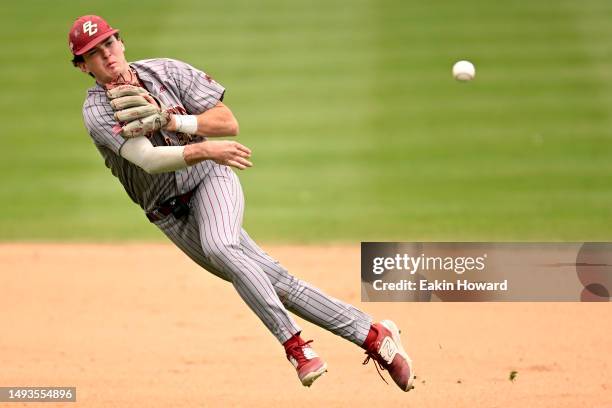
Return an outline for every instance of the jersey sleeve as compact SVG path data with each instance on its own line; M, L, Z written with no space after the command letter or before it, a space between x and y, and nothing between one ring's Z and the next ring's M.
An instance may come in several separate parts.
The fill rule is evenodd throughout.
M175 67L174 78L179 91L179 95L188 114L196 115L214 107L218 102L223 100L225 88L204 72L186 63L175 60Z
M125 140L120 133L120 129L117 122L114 117L114 111L106 99L106 96L94 95L90 95L86 101L83 108L83 116L85 125L89 133L96 145L103 146L109 149L118 155L121 148Z

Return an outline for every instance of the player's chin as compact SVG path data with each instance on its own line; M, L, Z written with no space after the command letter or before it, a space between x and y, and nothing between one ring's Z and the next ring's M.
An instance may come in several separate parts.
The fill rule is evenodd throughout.
M108 75L110 76L117 77L121 72L121 67L119 63L111 63L105 67L106 70Z
M114 65L106 68L105 73L105 77L109 79L110 82L112 82L118 79L118 78L122 72L118 65Z

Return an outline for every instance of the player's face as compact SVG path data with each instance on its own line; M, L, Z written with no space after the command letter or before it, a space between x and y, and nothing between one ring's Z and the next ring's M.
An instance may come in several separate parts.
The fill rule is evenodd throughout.
M121 74L125 73L128 69L128 65L124 53L124 48L122 42L116 39L114 35L107 39L83 55L84 62L81 66L81 71L93 74L97 81L103 84L111 82Z

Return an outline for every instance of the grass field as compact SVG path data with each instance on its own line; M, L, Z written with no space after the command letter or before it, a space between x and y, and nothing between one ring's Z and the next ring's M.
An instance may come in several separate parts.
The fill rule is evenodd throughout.
M282 242L461 240L555 240L567 241L610 240L612 211L612 52L612 2L602 0L477 2L471 7L452 1L260 1L148 1L146 8L130 2L108 1L94 8L84 1L48 3L29 0L3 4L1 35L4 41L0 70L3 154L0 163L0 240L155 240L163 238L145 219L107 170L84 129L80 108L91 79L70 66L66 37L70 25L79 14L100 13L123 32L129 60L161 56L182 59L205 70L227 87L226 101L241 122L240 141L253 149L255 167L240 174L247 198L245 225L258 240ZM477 81L463 85L452 80L449 69L457 59L471 59L477 67Z

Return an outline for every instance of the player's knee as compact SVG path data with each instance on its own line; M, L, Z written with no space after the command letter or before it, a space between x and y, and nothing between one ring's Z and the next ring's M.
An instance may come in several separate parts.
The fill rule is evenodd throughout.
M221 267L226 270L228 269L235 270L239 267L242 254L236 245L218 242L212 244L203 249L207 257L217 266Z
M274 278L270 279L276 292L280 299L282 303L286 305L292 303L293 299L296 295L296 290L301 292L302 285L300 280L289 274L286 270L282 269L282 273L275 274Z

